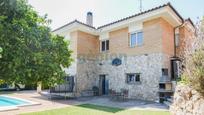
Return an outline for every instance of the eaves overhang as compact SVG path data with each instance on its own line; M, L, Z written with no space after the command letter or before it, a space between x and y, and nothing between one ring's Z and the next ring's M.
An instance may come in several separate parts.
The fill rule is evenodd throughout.
M181 16L170 3L168 3L151 9L134 15L124 18L120 20L115 21L99 27L97 28L88 25L77 20L75 20L65 25L54 30L53 29L53 33L58 34L63 33L69 31L69 32L78 30L81 31L89 33L94 35L98 35L102 32L106 32L115 30L126 27L132 23L135 23L140 22L140 23L157 18L161 17L168 21L169 23L175 27L180 25L185 22L184 21L184 20Z

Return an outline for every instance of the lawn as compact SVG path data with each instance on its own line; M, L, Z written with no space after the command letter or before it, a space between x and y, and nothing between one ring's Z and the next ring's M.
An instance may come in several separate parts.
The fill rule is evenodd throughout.
M119 108L110 107L94 105L90 104L81 104L83 105L79 105L65 108L49 110L47 111L38 112L30 113L20 114L23 115L170 115L170 113L166 111L159 111L141 110L127 110Z

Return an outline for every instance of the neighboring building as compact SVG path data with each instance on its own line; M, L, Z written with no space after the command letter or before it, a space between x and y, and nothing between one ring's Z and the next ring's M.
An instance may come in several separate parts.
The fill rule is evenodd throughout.
M80 22L76 20L65 25L53 31L56 34L63 36L71 42L70 47L73 52L73 58L75 59L70 68L65 70L68 74L75 77L75 90L79 97L83 91L91 90L93 86L98 86L100 91L100 95L108 94L108 90L111 89L118 91L122 89L128 89L129 93L129 98L131 98L156 101L160 99L161 101L165 98L171 96L174 90L174 84L172 87L172 81L175 81L179 74L178 69L179 57L185 46L185 40L189 34L193 34L194 30L194 26L190 19L184 20L174 8L169 3L122 19L102 26L97 28L93 27L93 17L91 12L87 13L87 24Z

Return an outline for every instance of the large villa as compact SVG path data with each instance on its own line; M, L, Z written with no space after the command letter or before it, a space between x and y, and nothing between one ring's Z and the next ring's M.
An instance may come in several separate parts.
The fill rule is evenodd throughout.
M1 22L5 21L5 25L9 25L8 27L14 34L10 36L11 40L11 44L8 51L17 47L23 52L17 52L18 56L26 50L30 53L28 60L26 57L23 67L26 71L22 71L21 66L14 66L18 69L7 71L12 73L12 78L9 83L14 85L12 87L8 85L7 74L0 79L0 114L7 115L19 114L32 115L94 115L98 114L102 115L153 115L168 115L173 112L177 115L186 115L175 112L182 111L188 113L187 109L192 109L192 115L202 115L204 108L194 110L195 106L190 106L193 102L188 103L184 100L194 100L196 105L200 106L204 101L196 101L200 99L195 92L198 91L184 89L184 91L178 89L180 81L186 67L183 63L186 58L184 54L187 48L192 49L189 44L192 40L196 41L198 30L190 18L184 19L174 7L169 3L120 19L98 27L93 26L94 18L94 13L90 12L86 13L86 22L82 22L77 20L72 21L52 31L50 28L43 25L47 20L42 19L29 5L26 0L9 0L9 2L4 1L0 1L0 6L4 6L5 13L7 10L7 5L20 4L19 9L25 10L28 14L24 15L29 17L26 21L16 14L12 12L13 6L8 12L12 15L17 15L19 19L11 19L6 16L0 16L0 29L4 27ZM1 52L5 52L0 43L0 58L4 64L9 65L8 68L16 64L24 63L24 59L20 60L17 56L13 56L15 60L13 65L3 57ZM21 49L17 46L12 46L15 37L20 41L18 45L22 45L26 49ZM0 38L3 41L9 32L5 31ZM35 34L29 38L25 28L29 28L31 32L28 35ZM175 110L168 109L176 102ZM30 17L36 21L30 24ZM18 70L23 74L14 74ZM19 33L14 31L19 26ZM0 68L8 69L4 65ZM194 114L199 110L201 114ZM1 76L5 73L1 71ZM28 89L24 88L28 84ZM37 28L33 29L34 24ZM36 85L29 89L33 84ZM68 47L65 41L68 41ZM35 57L41 57L37 60ZM35 73L40 75L34 76ZM17 80L12 81L15 77ZM180 108L176 107L181 104ZM44 53L46 55L41 58ZM47 62L50 58L54 58ZM22 78L26 78L23 82ZM60 46L63 46L61 51ZM20 10L15 12L22 12ZM4 9L0 7L0 10ZM25 89L19 92L23 88Z
M170 3L133 15L96 28L93 25L93 16L91 12L87 12L86 23L75 20L53 31L54 33L65 37L65 39L70 40L70 48L73 52L73 57L74 61L70 68L65 68L66 73L73 77L75 82L74 90L77 94L77 96L81 96L86 92L88 93L95 86L99 87L99 95L107 95L110 90L119 91L125 88L128 92L128 98L163 102L164 98L170 98L173 94L176 83L176 80L179 76L180 63L187 37L185 36L192 36L194 33L194 25L190 19L183 19Z

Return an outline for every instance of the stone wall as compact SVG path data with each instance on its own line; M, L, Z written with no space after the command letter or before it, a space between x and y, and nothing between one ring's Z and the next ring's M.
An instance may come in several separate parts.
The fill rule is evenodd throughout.
M170 108L171 114L174 115L204 115L204 98L197 92L193 89L188 86L182 85L178 85L176 88L176 90L174 96L173 103Z
M96 65L96 61L94 60L82 60L78 59L77 64L77 72L75 82L76 86L75 84L75 89L78 95L79 95L79 97L82 92L83 91L87 90L91 90L93 86L98 86L98 78Z
M103 60L78 60L77 67L77 77L76 75L77 83L77 92L80 92L79 93L84 90L88 90L92 89L93 86L99 86L99 75L104 74L106 75L106 80L110 81L109 82L109 89L113 89L117 91L119 91L122 89L128 89L129 91L129 98L148 100L154 101L158 100L159 81L162 74L161 69L165 66L164 61L167 56L163 56L165 55L159 53L155 53L155 54L142 55L134 56L120 56L118 57L122 60L122 64L118 66L114 66L112 65L112 61L115 57L113 56ZM141 73L141 83L132 84L128 84L126 81L126 74L129 73Z
M69 67L70 68L64 68L65 73L70 76L75 76L77 72L76 69L77 71L77 62L75 61L73 61Z
M117 91L120 91L120 89L128 89L129 91L129 98L149 100L156 100L159 98L158 97L157 93L159 88L158 89L159 80L161 75L162 61L162 56L158 54L152 54L148 55L133 56L123 57L122 60L122 65L118 66L113 66L111 65L112 61L111 59L104 62L103 61L103 65L98 65L99 73L100 74L106 74L107 76L107 80L109 80L109 89L113 89ZM126 74L128 73L141 73L141 78L140 76L141 83L131 84L126 83Z

